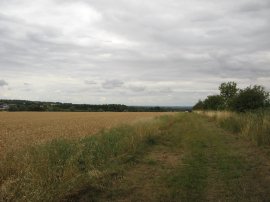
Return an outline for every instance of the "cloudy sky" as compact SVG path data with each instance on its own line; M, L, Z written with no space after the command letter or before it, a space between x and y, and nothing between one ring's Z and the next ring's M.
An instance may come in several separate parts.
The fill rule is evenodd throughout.
M237 81L240 87L256 84L263 85L270 90L270 0L264 0L162 0L33 0L0 0L0 99L19 99L81 103L118 103L130 105L193 105L199 98L203 98L207 95L217 93L218 84L227 81Z

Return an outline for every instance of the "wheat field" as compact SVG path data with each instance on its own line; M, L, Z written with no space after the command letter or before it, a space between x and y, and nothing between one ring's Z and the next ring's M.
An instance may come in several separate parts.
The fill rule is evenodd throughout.
M39 144L56 138L78 138L94 134L103 129L107 129L122 124L129 124L169 113L149 112L97 112L99 113L91 112L15 112L11 113L7 112L0 112L0 157L9 151L19 149L27 145Z

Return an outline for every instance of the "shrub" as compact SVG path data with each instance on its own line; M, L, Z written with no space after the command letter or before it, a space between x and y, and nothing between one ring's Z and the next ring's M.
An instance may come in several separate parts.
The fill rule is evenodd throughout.
M213 96L209 96L205 99L204 104L204 109L211 110L219 110L224 109L224 99L219 95L211 95Z
M265 91L264 87L256 85L252 87L248 87L240 91L233 100L232 103L232 109L236 110L234 111L242 112L250 110L258 109L259 108L263 108L267 106L269 102L269 93Z

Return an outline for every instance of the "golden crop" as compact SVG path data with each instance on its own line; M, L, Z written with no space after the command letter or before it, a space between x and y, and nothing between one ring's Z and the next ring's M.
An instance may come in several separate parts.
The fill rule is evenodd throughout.
M10 113L6 112L2 112L0 115L0 157L8 151L21 148L26 145L43 143L43 142L57 138L76 138L94 134L103 129L107 129L122 124L129 124L133 122L158 116L165 113L147 112L97 112L99 113L91 112L14 112Z

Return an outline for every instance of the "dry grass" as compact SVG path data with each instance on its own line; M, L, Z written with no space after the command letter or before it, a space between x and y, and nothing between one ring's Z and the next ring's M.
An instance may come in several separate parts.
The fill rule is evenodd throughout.
M196 113L205 115L212 118L219 120L222 120L230 117L234 115L236 113L229 111L195 111Z
M261 145L270 145L270 111L268 110L263 110L265 111L260 111L243 113L239 113L224 111L197 111L195 112L204 115L217 122L221 127L235 133L239 134L239 135L251 140L260 146Z
M27 145L34 144L38 144L57 138L75 138L82 137L96 133L103 129L108 129L116 126L120 124L129 124L138 121L148 119L165 114L166 113L159 113L143 112L135 113L101 112L97 113L93 112L12 112L14 113L0 112L0 157L11 150L19 149Z

